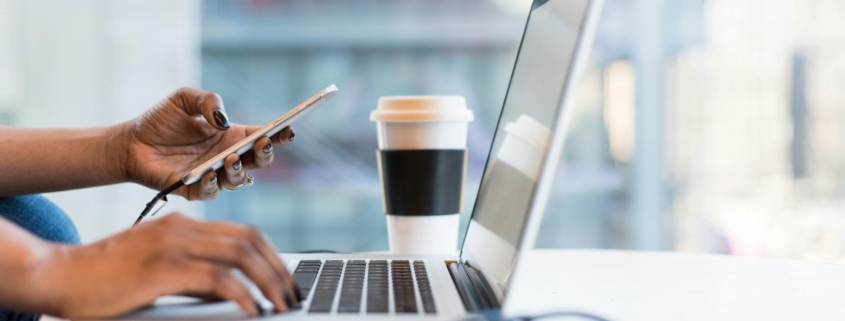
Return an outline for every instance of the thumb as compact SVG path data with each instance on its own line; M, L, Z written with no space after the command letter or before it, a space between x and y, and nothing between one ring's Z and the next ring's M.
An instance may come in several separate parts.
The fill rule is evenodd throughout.
M230 123L224 107L223 100L218 94L200 89L186 87L179 89L176 93L177 100L177 105L185 111L189 116L203 116L209 124L215 127L219 130L225 130L230 127Z

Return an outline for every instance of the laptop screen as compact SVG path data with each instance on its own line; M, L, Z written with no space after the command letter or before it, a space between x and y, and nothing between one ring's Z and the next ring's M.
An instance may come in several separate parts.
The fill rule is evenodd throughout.
M547 157L561 101L571 69L583 23L588 9L589 0L557 0L543 1L537 0L531 9L498 124L462 250L462 258L481 270L499 296L504 290L515 263L517 251L524 236L526 223L544 161ZM533 245L533 239L528 241Z

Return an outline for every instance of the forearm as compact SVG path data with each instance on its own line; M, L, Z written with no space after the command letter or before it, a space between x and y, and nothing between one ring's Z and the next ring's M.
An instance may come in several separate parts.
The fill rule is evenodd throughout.
M126 176L119 167L121 150L126 148L119 134L122 125L117 126L77 129L30 129L6 127L0 126L0 197L67 190L126 182Z

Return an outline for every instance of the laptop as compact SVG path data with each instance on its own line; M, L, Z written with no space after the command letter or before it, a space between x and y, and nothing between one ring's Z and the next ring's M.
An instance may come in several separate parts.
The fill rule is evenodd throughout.
M301 289L304 299L301 309L267 317L316 319L409 317L432 319L455 319L481 315L496 320L507 303L508 290L515 281L513 277L520 268L520 255L533 248L559 160L571 108L566 107L572 99L579 76L587 58L601 6L601 0L535 0L529 15L473 211L460 251L454 256L369 254L282 254ZM245 317L234 302L200 303L184 299L165 298L150 308L123 317L131 319L220 319Z

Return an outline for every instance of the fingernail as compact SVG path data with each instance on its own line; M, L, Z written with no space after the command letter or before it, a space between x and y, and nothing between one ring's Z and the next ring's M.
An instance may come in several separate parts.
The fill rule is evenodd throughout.
M292 128L291 131L289 138L289 141L292 142L293 142L296 135L294 130Z
M212 186L216 186L217 182L217 178L216 176L211 179L210 178L209 185Z
M226 114L226 113L221 110L216 110L213 112L213 116L216 123L220 127L228 129L230 126L228 118Z
M240 159L233 164L233 169L236 170L240 170L241 168L241 161Z
M283 299L285 303L287 306L292 308L294 307L294 303L293 299L290 295L288 291L284 291L283 294Z
M272 145L270 141L268 141L267 145L263 148L263 152L267 154L269 154L272 150Z
M297 303L303 301L304 299L302 295L302 291L298 284L294 282L294 290L297 302Z
M263 315L263 309L261 305L257 302L255 304L256 312L255 316L258 316Z

